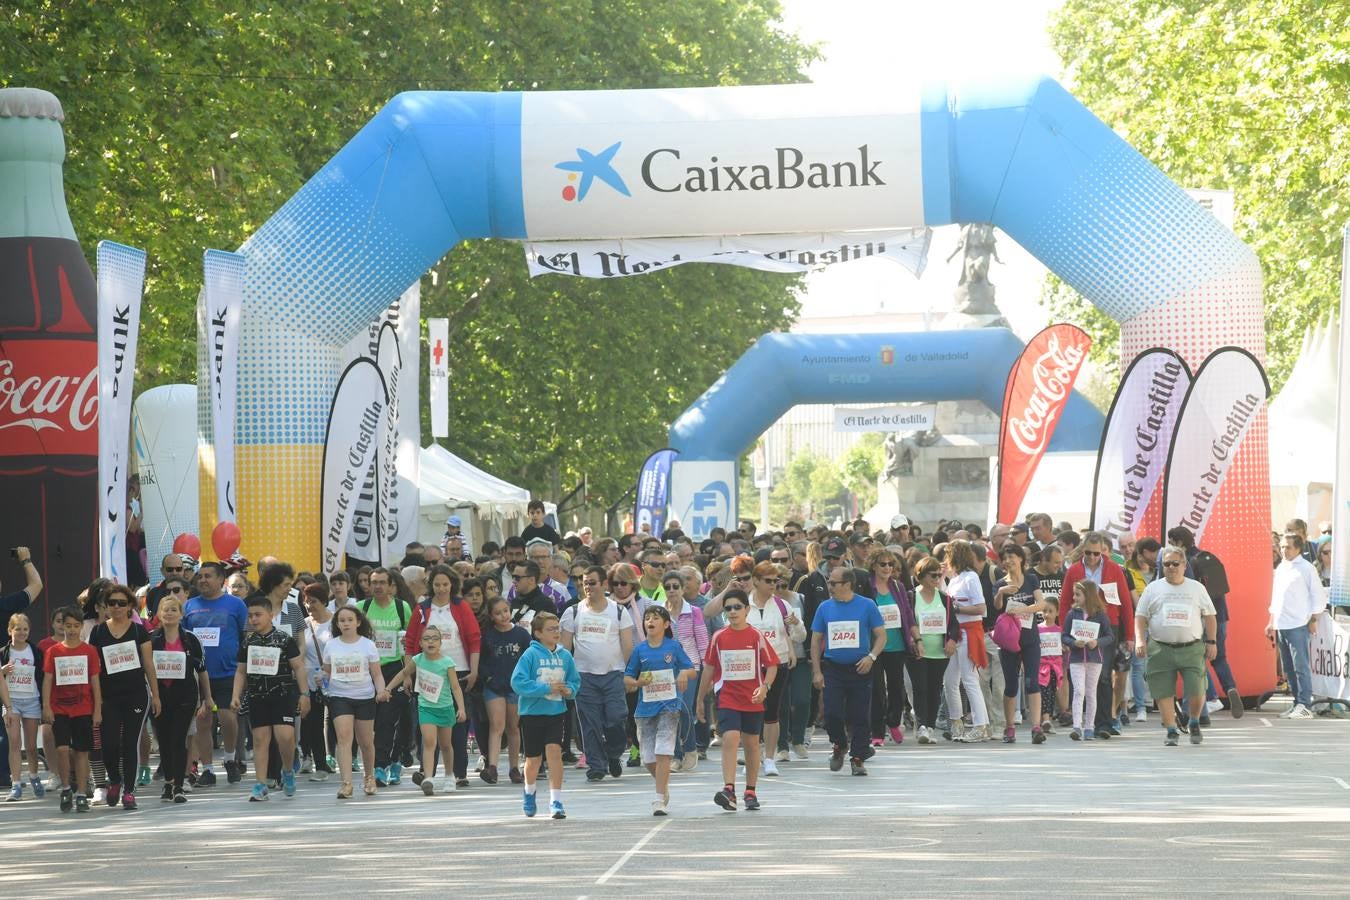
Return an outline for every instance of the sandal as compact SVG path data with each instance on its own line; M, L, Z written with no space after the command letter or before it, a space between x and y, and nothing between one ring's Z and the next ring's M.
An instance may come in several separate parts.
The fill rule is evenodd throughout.
M376 779L372 773L367 773L364 778L363 783L363 791L368 796L372 796L376 794L377 790Z
M351 799L353 792L353 786L351 781L343 781L337 793L337 799Z

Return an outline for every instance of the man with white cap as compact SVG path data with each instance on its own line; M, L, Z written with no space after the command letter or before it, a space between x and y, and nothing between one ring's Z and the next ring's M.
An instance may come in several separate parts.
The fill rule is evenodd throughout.
M907 517L901 514L897 514L890 519L890 533L887 542L889 544L903 545L909 541L910 523Z

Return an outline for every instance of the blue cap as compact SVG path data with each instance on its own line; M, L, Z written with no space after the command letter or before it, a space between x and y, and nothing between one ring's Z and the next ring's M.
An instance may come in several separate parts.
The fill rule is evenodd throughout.
M450 516L446 521L447 527L455 527L457 528L462 527L461 519L457 516Z

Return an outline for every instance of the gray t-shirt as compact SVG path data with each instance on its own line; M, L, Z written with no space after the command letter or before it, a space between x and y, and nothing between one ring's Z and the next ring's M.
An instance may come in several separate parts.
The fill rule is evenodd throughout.
M1204 636L1202 617L1216 615L1216 610L1205 588L1197 581L1188 578L1178 585L1169 584L1165 579L1155 580L1146 587L1140 598L1135 615L1148 620L1148 638L1167 643L1189 643Z

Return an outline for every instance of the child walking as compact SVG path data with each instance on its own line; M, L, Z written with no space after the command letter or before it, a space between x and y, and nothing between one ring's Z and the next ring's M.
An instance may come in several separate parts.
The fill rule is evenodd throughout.
M404 669L394 676L377 699L388 703L391 692L405 681L412 681L416 687L422 747L421 769L412 776L414 784L420 786L425 796L434 796L437 747L447 776L443 789L455 791L453 735L454 725L466 721L466 709L463 695L452 657L442 653L442 633L437 625L427 625L420 636L421 653L407 659Z
M13 782L7 801L21 801L24 785L21 768L21 747L27 747L30 782L34 797L41 799L46 791L39 776L38 759L38 732L42 717L42 707L39 688L42 678L44 655L38 647L29 643L30 621L24 613L14 613L8 625L10 643L0 650L0 669L3 673L2 683L7 695L4 699L4 720L9 743L9 761Z
M99 677L101 662L97 651L82 640L83 613L78 607L67 607L59 613L64 639L51 647L44 659L43 720L52 725L56 749L57 767L65 784L60 796L60 811L86 813L90 810L90 774L89 755L93 747L94 731L102 722L102 701Z
M1064 668L1065 652L1061 626L1058 619L1059 603L1056 597L1047 595L1044 599L1046 607L1043 613L1044 621L1038 626L1041 648L1039 675L1039 684L1041 688L1041 726L1044 734L1052 733L1057 711L1061 710L1063 705L1060 699L1066 689Z
M563 776L562 748L563 722L567 709L565 701L575 696L581 685L580 677L571 653L559 645L561 626L557 615L547 612L539 612L531 619L532 643L517 663L511 678L511 689L519 696L520 724L525 760L523 811L527 817L533 817L537 812L536 782L543 760L547 755L550 790L550 812L553 819L566 819L562 798Z
M650 606L644 614L643 625L648 639L635 647L625 670L625 684L629 691L639 691L639 698L634 712L642 762L655 779L656 795L651 805L653 816L668 815L670 770L679 731L682 697L696 669L681 644L672 637L670 614L664 606Z
M269 749L274 735L283 765L282 784L286 797L293 796L295 791L295 773L290 761L294 759L296 733L297 691L299 716L307 715L309 710L309 691L300 649L293 637L273 627L273 602L266 593L256 592L247 599L249 625L252 629L240 644L231 707L241 713L245 693L247 693L254 751L255 782L249 798L250 802L268 801L268 791L265 781L268 770Z
M1097 585L1088 581L1080 581L1074 586L1073 595L1074 606L1065 618L1062 635L1069 648L1069 664L1073 693L1072 707L1073 723L1071 740L1092 740L1095 736L1092 724L1095 720L1098 682L1105 659L1112 658L1114 638L1110 623L1106 615L1103 597Z

